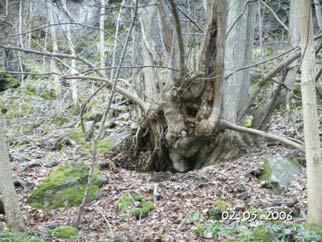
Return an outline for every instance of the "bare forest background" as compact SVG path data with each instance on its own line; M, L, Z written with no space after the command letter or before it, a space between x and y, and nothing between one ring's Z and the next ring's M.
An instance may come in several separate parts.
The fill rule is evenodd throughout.
M163 0L0 0L0 241L322 241L322 165L320 137L322 90L322 0Z

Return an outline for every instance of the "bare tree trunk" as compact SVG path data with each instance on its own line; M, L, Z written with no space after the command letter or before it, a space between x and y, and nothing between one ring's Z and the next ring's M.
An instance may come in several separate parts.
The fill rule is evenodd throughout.
M105 64L105 32L103 31L105 27L105 21L106 17L105 14L106 2L105 0L101 0L100 18L100 36L99 46L100 54L100 67L102 70L100 71L103 77L104 75L105 77L105 70L104 72Z
M21 0L19 4L19 24L18 28L19 38L19 44L21 48L24 48L23 39L22 31L23 27L23 18L22 14L23 6L23 1ZM20 72L24 72L23 64L22 59L21 53L19 51L18 56L19 60L19 64ZM24 74L21 74L21 86L23 86L24 82Z
M58 52L58 48L56 34L55 26L53 26L54 22L53 14L52 9L52 5L50 1L48 0L46 2L49 19L50 27L50 32L52 44L52 51L53 53L57 53ZM59 81L59 77L56 75L54 75L53 78L54 78L54 82L57 95L57 110L59 114L61 111L61 97L62 99L61 85ZM55 60L52 57L50 60L50 67L52 72L58 72L58 68L57 68Z
M75 107L79 107L79 102L78 89L77 80L71 80L71 83L72 99L75 106ZM71 51L72 56L76 56L76 54L75 49L73 44L72 39L71 25L67 25L67 39L68 45ZM66 0L61 0L63 8L70 22L74 22L74 21L71 17L71 16L67 7ZM71 65L70 74L72 75L77 74L76 61L77 60L73 59L71 61Z
M229 9L227 16L227 29L225 45L226 46L225 55L225 75L233 72L239 68L247 65L251 63L252 51L254 35L256 11L254 3L248 3L246 11L238 21L238 18L243 12L244 7L247 1L245 0L233 0L228 1L226 9ZM224 81L223 90L223 105L224 109L222 114L222 118L231 122L237 122L237 118L238 112L243 105L248 95L248 91L250 82L250 75L248 70L243 70L232 75Z
M322 32L322 11L321 7L320 0L314 0L315 11L318 25L319 27L320 32Z
M301 9L299 14L300 28L300 43L302 55L302 62L301 69L302 73L301 82L301 88L303 107L304 133L307 170L308 204L308 212L307 221L308 223L317 225L322 227L322 164L320 146L317 107L314 70L315 56L313 38L313 24L311 4L310 1L303 0L299 0L299 9Z
M155 41L153 39L153 27L156 27L153 19L156 15L157 8L153 5L146 8L141 8L139 11L140 17L141 15L140 21L142 29L142 38L143 60L145 66L149 66L154 65L154 45ZM144 68L143 73L144 71L144 82L146 93L146 95L156 101L160 98L158 96L157 85L157 74L153 67Z
M3 204L5 212L7 222L9 226L13 231L18 232L22 232L26 230L23 218L19 205L17 196L15 190L10 164L8 151L5 139L5 135L3 131L2 127L0 127L0 192L2 196Z

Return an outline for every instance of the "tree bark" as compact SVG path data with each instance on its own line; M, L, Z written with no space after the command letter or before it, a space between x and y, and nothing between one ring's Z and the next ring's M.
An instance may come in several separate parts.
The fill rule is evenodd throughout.
M322 165L319 134L318 119L314 71L315 58L313 38L313 24L311 2L304 0L298 0L299 8L301 10L299 14L300 28L300 44L302 56L302 62L301 69L302 73L301 80L301 87L303 111L305 148L307 169L308 205L308 209L307 222L310 224L314 224L322 227Z
M142 34L142 38L143 62L145 66L150 66L155 64L154 60L155 46L155 42L153 38L153 32L156 28L154 17L156 16L157 12L157 7L154 5L148 7L139 9L139 15L142 16L140 19ZM156 71L153 67L149 67L143 69L144 77L144 83L146 95L147 97L152 98L153 102L157 102L159 99L159 93L157 87L157 80L158 80Z
M322 11L321 7L320 0L314 0L314 4L315 8L316 17L320 32L322 32Z
M228 2L227 10L228 8L227 18L227 31L231 32L226 33L225 50L225 75L233 72L239 68L247 65L251 63L252 50L254 38L255 22L256 12L254 3L247 3L247 9L239 20L237 19L243 11L247 0L232 0ZM248 95L250 80L250 75L248 70L243 70L232 75L224 81L223 90L223 107L222 118L228 121L235 123L237 120L237 116L239 111L244 104ZM234 28L230 27L234 25Z
M61 97L62 99L61 85L59 79L60 78L56 75L53 76L54 79L55 87L57 95L57 110L59 114L61 111ZM58 46L57 42L56 31L55 26L51 26L50 27L50 31L52 46L52 53L57 53L58 51ZM52 25L54 24L54 21L52 9L52 5L50 1L48 0L46 0L47 9L49 18L49 23ZM58 73L58 68L57 68L55 60L52 58L50 60L50 68L52 72L54 72Z
M79 102L78 87L77 80L71 80L71 85L72 99L75 107L79 107ZM73 42L72 38L71 25L67 25L67 32L66 36L68 45L73 56L76 56L75 48ZM66 0L61 0L62 6L65 13L70 22L75 22L72 18L67 7L67 5ZM71 62L70 74L73 75L77 74L76 61L75 59L72 59Z
M26 229L21 211L19 205L17 196L15 191L14 182L12 177L12 173L10 165L9 156L4 133L2 127L0 127L0 192L2 197L4 210L5 212L6 220L9 226L13 231L18 232L24 232Z
M106 4L105 0L101 0L100 15L100 19L99 23L100 27L99 38L100 62L100 66L101 70L100 71L102 76L105 76L104 67L105 69L105 32L103 31L105 28L105 17L106 19L105 12L105 8L106 8L105 4Z

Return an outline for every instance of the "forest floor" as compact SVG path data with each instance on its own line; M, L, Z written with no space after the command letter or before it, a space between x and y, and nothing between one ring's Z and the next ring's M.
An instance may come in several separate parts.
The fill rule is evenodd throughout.
M111 170L103 170L109 181L103 186L99 197L86 205L79 235L89 241L105 241L109 238L132 241L213 241L213 235L209 235L204 227L209 221L209 217L220 201L231 211L236 213L235 219L218 219L217 223L223 228L243 225L247 229L267 223L271 219L266 216L258 217L252 221L242 219L243 215L255 212L268 213L272 212L293 211L292 224L303 224L305 220L306 208L306 194L305 167L297 178L287 187L277 193L265 185L265 182L251 175L251 172L263 166L264 161L268 156L297 157L302 160L304 155L273 143L267 142L264 146L257 148L248 148L246 153L236 159L223 162L198 170L182 173L160 172L138 172L118 168ZM77 207L55 209L50 211L31 208L27 201L33 188L46 178L52 169L58 164L77 161L84 158L76 152L77 145L73 143L68 149L56 150L54 145L66 133L65 129L52 129L44 135L37 125L33 132L25 133L21 130L26 127L28 122L35 123L41 116L48 117L48 106L44 105L42 110L34 111L31 117L21 116L10 122L6 120L6 130L10 145L10 154L15 178L22 186L17 188L24 216L30 233L48 241L55 241L48 237L47 230L62 225L69 225L77 214ZM155 209L151 211L148 217L137 220L129 213L120 214L116 209L118 199L128 191L138 193L144 198L148 200L155 198ZM3 99L15 97L11 90ZM99 162L104 163L104 155L100 155ZM4 216L0 214L0 223L4 224Z

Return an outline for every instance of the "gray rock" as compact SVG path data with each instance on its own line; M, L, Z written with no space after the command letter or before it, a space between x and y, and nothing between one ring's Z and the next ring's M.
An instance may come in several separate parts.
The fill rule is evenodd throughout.
M288 186L290 182L296 178L302 170L302 166L295 160L278 156L274 157L271 157L267 158L264 162L264 169L263 173L260 178L264 180L272 182L275 184L277 183L280 186L284 187Z

